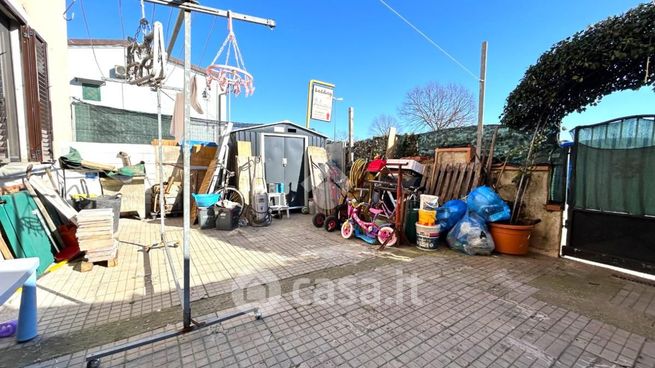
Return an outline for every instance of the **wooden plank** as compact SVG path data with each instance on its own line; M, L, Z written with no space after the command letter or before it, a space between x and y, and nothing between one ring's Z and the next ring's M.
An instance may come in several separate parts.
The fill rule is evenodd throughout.
M43 198L46 201L60 213L65 218L74 223L76 223L77 212L70 204L60 197L56 189L48 182L32 176L28 181L32 186Z
M209 163L207 170L200 184L195 193L202 194L206 194L215 189L218 184L218 176L220 173L216 170L220 166L223 168L227 167L228 147L228 142L230 134L232 130L233 123L228 123L228 125L222 133L220 140L220 145L215 155ZM192 197L191 202L191 211L190 216L191 224L195 223L197 219L197 206ZM184 193L184 195L190 196L190 193Z
M471 188L469 189L472 189L480 185L480 179L482 164L479 162L478 161L475 165L474 174L473 180L471 184Z
M6 260L10 260L14 258L9 248L4 239L5 238L0 235L0 254L2 254L3 259Z
M436 178L435 184L433 190L433 194L439 196L441 191L441 187L443 186L443 182L445 178L448 165L440 165L440 169L437 177ZM439 199L442 200L442 198Z
M34 201L42 217L45 221L47 227L46 231L49 231L49 238L51 238L53 245L57 252L61 251L65 245L53 221L35 190L31 185L28 176L28 178L23 179L23 183L26 187L27 191Z
M487 185L491 185L491 169L494 155L495 147L497 136L500 126L497 126L494 130L486 162L485 169L485 173L486 183Z
M465 177L461 188L460 197L462 197L466 195L470 192L470 184L473 177L473 175L475 164L470 162L467 166L466 176Z
M426 163L424 172L422 176L421 181L419 185L427 190L427 182L429 177L430 177L432 169L432 164L427 164Z
M457 181L452 191L452 197L453 199L457 199L461 198L461 189L464 178L466 175L466 171L469 165L470 164L462 164L461 163Z
M237 152L238 156L241 156L246 157L253 156L252 153L252 143L249 141L237 141Z
M434 163L433 169L430 178L429 185L428 183L429 189L427 193L430 194L434 195L436 191L436 186L437 178L441 169L442 169L442 166L436 163Z
M446 167L446 173L444 181L443 179L443 184L440 189L440 198L443 198L443 202L447 201L451 198L446 197L446 193L451 180L453 169L453 165L449 164Z

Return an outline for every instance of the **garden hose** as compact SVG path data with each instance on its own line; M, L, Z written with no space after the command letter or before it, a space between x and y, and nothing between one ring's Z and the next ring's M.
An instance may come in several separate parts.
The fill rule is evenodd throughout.
M260 227L269 226L272 222L272 216L270 211L260 212L256 211L255 208L250 205L248 205L245 210L245 217L248 221L251 226L256 227ZM258 215L265 213L265 216L263 220L257 220Z
M349 178L352 187L358 187L364 175L367 161L363 159L358 159L353 162L350 171Z

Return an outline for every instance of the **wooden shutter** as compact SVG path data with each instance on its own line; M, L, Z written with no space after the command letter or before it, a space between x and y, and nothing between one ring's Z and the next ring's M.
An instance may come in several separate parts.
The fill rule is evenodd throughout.
M27 125L28 143L28 148L30 161L53 161L52 139L53 135L52 128L51 101L50 103L47 58L47 45L29 26L21 26L22 39L21 46L25 92Z

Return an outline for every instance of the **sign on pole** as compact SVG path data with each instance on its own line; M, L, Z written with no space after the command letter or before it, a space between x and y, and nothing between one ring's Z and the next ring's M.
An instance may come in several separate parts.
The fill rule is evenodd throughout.
M333 89L329 87L323 85L317 84L313 84L312 96L311 105L311 119L329 122L331 121L331 117L333 100Z

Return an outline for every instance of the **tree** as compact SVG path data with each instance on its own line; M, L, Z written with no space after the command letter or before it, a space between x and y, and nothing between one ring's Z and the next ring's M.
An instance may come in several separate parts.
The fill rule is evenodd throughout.
M462 85L452 84L442 85L436 82L431 82L425 85L415 87L406 94L404 102L399 109L399 113L406 121L407 127L415 131L437 131L445 128L465 126L473 123L475 115L475 104L473 94Z
M550 136L558 133L562 119L574 111L583 112L586 107L595 105L605 96L613 92L630 89L635 90L643 86L655 85L655 5L651 3L640 5L620 16L614 16L593 25L559 42L541 56L535 64L529 67L519 84L509 95L500 122L511 127L528 131L544 129L546 134Z
M397 120L394 116L386 114L381 114L375 117L374 117L369 128L369 133L373 136L388 136L390 128L395 127L398 131L400 127Z

